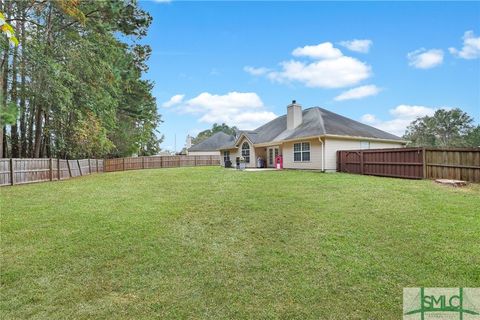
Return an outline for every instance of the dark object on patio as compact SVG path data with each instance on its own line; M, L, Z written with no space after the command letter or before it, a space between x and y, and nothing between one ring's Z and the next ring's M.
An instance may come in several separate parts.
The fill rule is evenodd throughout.
M229 159L225 161L225 168L231 168L232 167L232 163Z
M263 158L259 157L257 159L257 168L265 168L265 162Z

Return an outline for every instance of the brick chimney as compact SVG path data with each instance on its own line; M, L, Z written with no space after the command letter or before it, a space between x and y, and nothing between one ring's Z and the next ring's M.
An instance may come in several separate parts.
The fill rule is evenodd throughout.
M291 104L287 106L287 130L291 130L296 128L297 127L302 124L302 106L296 103L296 100L293 100Z

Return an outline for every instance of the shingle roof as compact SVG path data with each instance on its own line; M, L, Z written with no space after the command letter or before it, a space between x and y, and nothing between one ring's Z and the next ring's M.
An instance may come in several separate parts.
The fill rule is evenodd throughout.
M396 140L402 141L402 139L394 135L365 124L353 120L327 110L319 107L314 107L303 110L302 122L299 126L292 130L287 130L287 118L285 114L250 132L245 133L253 143L264 143L272 141L279 141L311 136L326 135L333 135L352 136L381 139Z
M364 137L382 139L404 141L400 137L381 130L373 127L345 117L324 109L318 108L322 114L322 117L325 129L325 134L337 135L352 136Z
M223 132L218 132L213 135L205 140L199 143L194 145L187 150L190 151L215 151L225 146L232 145L234 142L235 137L227 134Z
M239 131L237 137L241 134L247 136L250 141L255 144L294 139L299 138L326 135L350 136L370 138L403 141L400 137L394 135L365 124L358 122L327 110L319 107L314 107L303 110L303 116L302 123L296 128L291 130L287 130L287 116L283 115L271 121L252 131ZM224 148L234 147L235 141L235 137L231 136L229 140L225 139L220 143L214 144L219 139L214 137L215 135L204 141L212 140L207 143L212 146L216 145L216 150ZM188 150L194 151L194 146ZM201 143L196 146L200 147Z

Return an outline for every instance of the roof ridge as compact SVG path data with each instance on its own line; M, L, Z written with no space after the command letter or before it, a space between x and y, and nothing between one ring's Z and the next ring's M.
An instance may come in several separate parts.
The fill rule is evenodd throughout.
M319 116L321 128L323 132L323 134L326 134L326 131L323 118L323 115L320 107L316 106L318 107L313 107L316 109L319 114Z

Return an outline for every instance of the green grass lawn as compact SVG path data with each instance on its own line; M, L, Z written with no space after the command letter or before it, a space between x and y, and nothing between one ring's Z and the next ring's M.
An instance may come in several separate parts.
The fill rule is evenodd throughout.
M401 319L403 287L480 287L480 185L459 189L437 185L431 181L417 181L343 174L328 174L300 171L239 172L212 167L131 171L97 175L65 181L1 188L1 285L0 316L4 319L151 319Z

